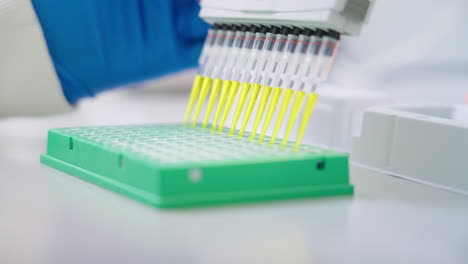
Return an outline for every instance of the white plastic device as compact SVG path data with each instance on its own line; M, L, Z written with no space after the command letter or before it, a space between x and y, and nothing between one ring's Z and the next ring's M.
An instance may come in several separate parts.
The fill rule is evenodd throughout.
M271 0L201 0L201 6L200 17L211 23L251 23L285 25L289 25L312 28L329 29L348 35L358 35L363 25L367 22L374 0Z
M468 106L461 105L445 106L431 106L399 107L383 107L371 108L366 111L360 136L354 139L351 155L352 164L440 188L468 195Z
M370 107L386 105L385 106L395 105L395 99L386 93L374 90L341 89L327 85L326 89L321 90L320 98L317 102L308 128L305 133L303 141L305 143L320 147L349 153L351 151L352 137L359 135L365 110Z

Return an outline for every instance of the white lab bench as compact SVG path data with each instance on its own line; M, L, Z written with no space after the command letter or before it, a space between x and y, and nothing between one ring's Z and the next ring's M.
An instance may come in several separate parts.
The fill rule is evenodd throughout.
M130 93L126 90L102 96L93 102L85 102L78 111L60 116L40 118L16 118L0 120L0 263L361 263L468 263L468 197L358 168L351 167L351 180L356 190L354 196L335 197L172 210L161 210L150 207L60 172L39 163L39 155L45 152L47 129L55 127L94 125L178 122L182 120L187 94Z

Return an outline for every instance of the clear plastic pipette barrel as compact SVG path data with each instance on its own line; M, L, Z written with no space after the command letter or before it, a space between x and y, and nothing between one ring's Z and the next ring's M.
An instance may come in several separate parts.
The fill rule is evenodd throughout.
M198 70L198 74L196 75L193 83L191 92L184 119L184 124L187 124L191 114L194 105L196 100L199 95L203 82L204 77L203 76L204 70L207 63L212 56L216 41L220 35L224 35L224 25L214 24L213 28L209 29L207 37L205 40L201 54L198 61L199 63Z
M242 137L248 122L249 121L259 94L261 90L260 102L267 102L271 89L268 89L268 87L261 89L261 85L259 83L255 83L254 80L260 70L264 68L267 62L269 55L273 48L276 38L277 33L282 29L276 26L271 26L265 34L264 39L262 35L262 37L258 39L258 45L255 53L250 56L245 67L239 72L241 82L250 84L252 87L252 91L250 94L246 110L241 126L239 134L239 138Z
M199 63L198 69L198 73L201 74L203 66L206 64L211 54L211 52L215 42L218 30L222 27L218 24L214 24L212 28L208 30L208 33L206 39L205 39L203 47L198 60L198 65Z
M227 55L231 48L234 40L235 32L238 26L232 25L228 26L224 36L221 36L221 38L217 38L216 49L216 53L212 55L205 66L203 76L204 76L197 102L195 110L192 121L192 126L195 126L196 123L201 110L204 104L207 95L211 87L213 77L217 77L221 68L225 64ZM216 81L215 83L216 85L220 82Z
M298 37L296 46L292 55L288 56L289 58L286 65L279 66L278 74L280 79L277 86L284 88L293 88L293 77L297 76L301 67L303 67L308 48L311 41L311 37L315 32L314 30L306 28L301 33Z
M285 72L288 67L290 62L292 62L293 54L295 53L296 47L298 43L298 39L303 30L297 27L293 27L291 31L287 36L286 43L283 51L281 52L279 57L272 61L270 68L267 70L270 70L268 79L266 83L270 86L275 87L280 86L281 75ZM284 88L290 88L289 86Z
M227 31L230 26L231 25L222 24L215 30L215 34L212 46L209 50L209 56L208 56L202 59L205 63L199 66L199 74L205 76L207 76L208 68L211 68L215 61L217 61L218 56L225 42L226 36Z
M218 75L225 64L229 53L233 44L235 37L235 33L238 26L232 25L227 27L225 34L218 38L215 47L216 48L214 56L211 56L206 66L205 71L203 74L205 76L213 77Z
M283 73L288 66L291 58L295 51L298 41L298 36L303 30L297 27L292 27L291 31L287 36L287 38L284 49L279 55L279 56L270 61L265 74L268 75L268 79L266 81L266 86L272 87L272 94L263 124L259 139L259 143L262 143L273 116L276 110L281 96L284 94L282 104L282 108L286 108L291 98L293 91L289 87L284 89L280 88L280 81L281 73ZM280 115L281 118L281 112Z
M275 41L273 46L271 50L268 54L268 57L263 60L257 73L253 81L255 83L259 83L263 85L267 85L268 79L273 71L278 62L281 55L286 45L287 41L287 36L291 29L292 28L283 26L280 31L275 37Z
M339 46L340 33L334 31L330 31L322 37L322 43L318 52L317 61L316 65L312 68L310 72L305 75L301 89L305 92L314 92L319 84L327 80L330 71L337 53Z
M232 80L232 74L233 70L241 60L240 58L245 54L247 49L243 49L246 38L249 43L251 37L250 37L252 33L247 25L243 25L238 28L235 34L234 41L231 48L230 53L227 57L227 60L221 71L220 79L225 80ZM247 43L246 45L248 46L251 44Z
M204 128L206 127L212 111L217 99L220 90L223 82L225 83L229 83L231 79L229 74L232 72L232 68L236 66L236 61L238 60L239 54L242 49L248 27L249 26L244 25L240 25L235 33L234 38L230 52L226 54L226 63L222 67L220 72L220 76L213 76L214 82L208 102L202 126Z
M240 84L234 76L236 71L243 66L244 62L244 57L252 50L252 46L254 41L255 33L260 27L253 25L245 32L245 38L243 42L242 47L239 52L238 57L236 64L232 68L230 79L225 79L223 82L221 93L218 105L215 114L215 116L212 127L212 130L215 130L218 124L218 121L220 121L219 127L219 131L221 131L223 127L227 117L229 113L233 102L237 93L238 88ZM225 74L229 74L228 72Z
M257 33L256 32L251 52L244 58L245 62L242 66L237 68L233 73L233 78L238 80L243 83L243 82L252 83L254 73L260 68L258 63L263 57L265 61L268 56L268 52L272 49L275 39L276 31L280 29L275 26L270 27L262 26ZM275 31L273 32L266 32L268 31Z
M243 110L245 104L247 100L247 97L250 91L250 99L252 100L256 99L257 95L258 95L259 89L258 85L252 85L246 82L242 82L242 87L238 101L236 109L234 113L232 124L231 123L230 135L233 135L239 119ZM243 57L243 61L242 66L240 69L241 70L245 69L250 61L251 58L255 58L262 48L265 40L265 34L269 27L263 26L258 29L255 35L255 37L251 51ZM251 108L248 104L248 109Z
M307 49L305 57L303 61L303 65L299 69L297 73L293 78L292 85L294 91L295 89L295 96L290 113L289 119L287 125L286 123L286 128L282 143L283 148L287 142L290 133L295 123L296 119L299 114L302 107L303 102L306 97L306 93L302 90L304 77L311 73L318 63L319 53L321 46L322 36L324 32L321 30L316 30L314 34L310 38L310 42Z
M297 149L299 146L308 123L314 107L318 97L316 90L318 84L326 80L334 59L338 50L340 34L334 31L330 31L322 37L322 41L316 60L317 62L308 73L302 83L301 92L308 97L307 98L304 107L303 114L298 131L296 139L295 148ZM288 124L285 139L283 139L283 147L286 142L290 131L292 127L292 124ZM294 118L291 117L290 122L294 123Z
M254 25L250 27L246 33L244 42L237 59L237 63L235 65L231 70L230 76L232 80L235 80L241 82L239 73L245 68L248 60L255 52L254 45L257 39L257 36L259 31L261 27Z
M250 90L250 93L244 116L239 133L239 137L243 137L242 136L252 112L260 90L260 85L256 83L251 84L249 81L252 73L258 66L258 61L262 55L267 58L266 54L273 46L275 35L279 28L275 26L270 27L268 26L262 26L256 34L252 49L252 50L245 58L245 64L234 73L235 78L239 79L243 87L249 86ZM236 126L238 120L243 109L243 106L247 99L247 93L243 97L241 93L240 103L237 107L231 127L230 135L232 134Z
M287 34L291 31L291 27L282 27L280 31L276 36L275 42L272 49L269 53L268 57L262 65L260 65L260 68L255 77L254 82L262 85L262 94L254 121L253 127L251 133L250 139L251 141L255 138L258 127L262 119L272 88L267 85L267 81L278 62L278 59L283 51L286 45L287 38ZM276 97L279 97L281 91L278 90L273 93Z
M289 108L289 105L294 94L292 87L293 76L297 75L300 68L303 64L304 59L306 55L307 49L310 43L310 36L314 34L314 30L306 28L300 34L297 38L297 43L295 46L291 45L285 49L290 53L283 56L283 60L279 66L278 73L274 75L279 76L278 83L274 85L284 88L283 97L277 118L270 141L270 145L273 145L283 122L285 116ZM294 44L294 41L290 41L291 44ZM294 40L294 37L289 39Z
M325 32L317 29L314 34L310 36L309 45L308 45L302 62L302 66L298 68L298 70L292 76L291 87L295 90L302 90L304 78L307 76L311 76L312 72L316 69L319 62L319 58L320 58L319 54L322 44L322 38Z

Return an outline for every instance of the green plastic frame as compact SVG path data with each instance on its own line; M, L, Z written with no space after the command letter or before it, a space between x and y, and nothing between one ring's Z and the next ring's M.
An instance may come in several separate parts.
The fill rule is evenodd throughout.
M348 158L346 154L305 146L295 152L289 144L284 150L279 145L271 146L229 136L225 133L218 134L199 128L188 128L181 125L141 125L132 126L90 127L53 129L49 131L48 138L47 153L41 156L41 162L61 171L102 187L151 205L163 208L167 208L226 203L351 194L354 190L348 179Z

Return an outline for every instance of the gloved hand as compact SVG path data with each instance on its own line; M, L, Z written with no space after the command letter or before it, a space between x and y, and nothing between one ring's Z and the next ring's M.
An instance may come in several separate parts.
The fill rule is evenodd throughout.
M44 33L48 48L61 84L65 96L69 103L73 104L83 97L92 96L102 91L125 84L161 76L195 66L209 25L202 21L198 16L199 6L197 0L32 0L35 9Z

